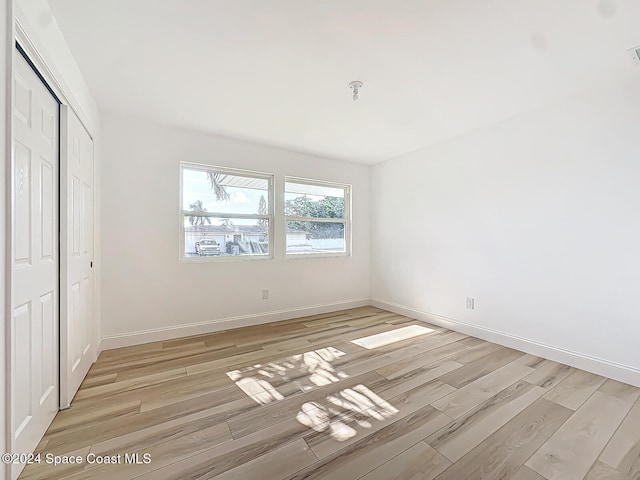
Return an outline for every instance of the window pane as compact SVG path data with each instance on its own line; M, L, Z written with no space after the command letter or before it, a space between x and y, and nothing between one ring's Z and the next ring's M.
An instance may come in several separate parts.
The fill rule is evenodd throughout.
M221 173L191 168L183 168L183 190L182 209L192 211L202 211L222 213L258 214L263 215L269 214L268 208L269 202L269 183L267 179Z
M345 232L344 223L319 222L305 222L287 221L286 238L286 254L337 253L346 252Z
M192 216L185 216L185 257L224 256L253 255L269 255L269 227L267 219L249 220L251 219L204 217L196 215Z
M285 215L295 216L319 218L344 218L345 214L344 210L345 206L345 189L336 187L321 186L289 182L285 183Z

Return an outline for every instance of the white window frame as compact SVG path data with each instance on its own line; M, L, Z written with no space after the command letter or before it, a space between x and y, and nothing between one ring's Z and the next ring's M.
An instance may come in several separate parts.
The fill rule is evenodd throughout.
M284 232L283 230L284 242L285 258L290 259L315 258L338 257L352 256L351 225L352 214L351 209L352 201L351 197L352 193L352 186L348 184L297 177L286 176L284 182L282 195L283 201L283 214L285 209L286 185L288 182L342 189L344 190L344 218L306 217L284 215ZM345 252L307 253L287 253L286 239L287 225L289 221L321 222L332 223L341 223L344 225L345 239Z
M188 263L226 262L273 259L275 246L274 231L274 175L269 173L246 170L189 162L180 162L180 174L179 221L179 257L181 262ZM268 215L213 212L196 212L182 209L184 181L183 175L184 169L193 169L238 176L248 177L267 180L268 184L268 195L269 199L267 203ZM198 216L218 218L245 219L268 219L269 253L265 255L256 254L240 255L201 256L191 257L185 256L185 220L186 216Z

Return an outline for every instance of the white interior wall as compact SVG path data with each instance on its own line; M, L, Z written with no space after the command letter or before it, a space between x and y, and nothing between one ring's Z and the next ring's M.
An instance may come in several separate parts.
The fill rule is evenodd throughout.
M375 166L372 173L372 297L377 304L480 336L628 381L640 384L638 288L640 284L640 223L637 216L640 203L640 92L637 78L597 89L537 112L525 115ZM475 297L475 310L465 309L465 297Z
M136 343L267 321L366 304L369 298L369 170L367 166L321 158L159 125L124 115L104 112L102 118L102 153L104 160L100 177L102 196L102 251L104 259L102 289L103 348ZM274 173L276 182L284 182L284 175L353 184L352 257L285 259L276 251L276 259L197 263L181 263L179 259L179 161L185 161ZM275 230L285 227L281 215L276 215ZM262 300L261 289L270 289L270 299Z
M0 0L0 112L4 112L0 117L0 151L4 160L0 169L0 185L2 185L2 194L0 194L0 211L4 218L0 223L0 272L0 309L2 321L0 329L0 453L5 453L8 439L6 408L7 401L6 342L5 335L9 316L6 309L6 291L8 270L7 253L7 235L10 217L7 210L9 190L7 180L7 173L9 169L11 159L8 137L11 114L9 106L10 98L11 58L10 53L12 40L11 17L11 0ZM7 478L8 467L0 464L0 480Z

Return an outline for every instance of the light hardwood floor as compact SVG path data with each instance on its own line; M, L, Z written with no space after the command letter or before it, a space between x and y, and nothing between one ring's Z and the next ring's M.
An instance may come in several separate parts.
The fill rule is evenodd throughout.
M366 307L334 313L103 352L90 371L68 411L59 412L38 448L44 462L27 466L20 479L221 479L264 480L317 478L339 480L435 479L440 480L494 479L536 480L546 479L640 479L640 389L573 368L374 308ZM351 341L413 325L431 328L430 332L368 350ZM44 463L45 455L79 455L83 463L54 466ZM120 463L88 464L88 454ZM126 463L124 455L138 453L140 463Z

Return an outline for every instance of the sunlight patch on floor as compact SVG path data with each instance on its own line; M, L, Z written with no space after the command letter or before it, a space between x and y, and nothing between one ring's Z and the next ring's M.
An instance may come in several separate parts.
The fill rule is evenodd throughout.
M337 371L330 363L345 355L345 353L333 347L327 347L291 356L284 359L263 364L258 364L240 369L227 372L227 376L247 395L260 405L265 405L277 400L281 400L285 397L277 390L278 386L289 383L293 381L301 391L305 392L319 386L331 384L348 377L344 372Z
M333 347L327 347L287 357L281 360L262 364L258 364L227 372L227 376L248 396L259 405L263 406L286 398L277 387L294 384L299 391L304 393L316 388L332 384L349 377L346 373L336 368L332 362L347 354ZM318 432L325 432L338 441L344 441L356 435L356 428L372 428L372 420L382 421L398 413L398 410L364 385L359 384L348 388L335 391L320 400L306 402L302 402L296 417L298 422ZM416 333L411 331L399 335L406 335L402 339L427 332Z
M409 325L411 326L404 327L389 331L353 340L350 342L368 349L372 349L425 334L433 332L434 329L416 325Z
M316 402L305 402L295 418L300 422L318 432L326 432L338 441L344 441L356 435L358 431L353 427L372 428L371 419L382 421L398 413L399 411L364 385L360 384L351 388L347 388L326 397L327 405L322 405Z

